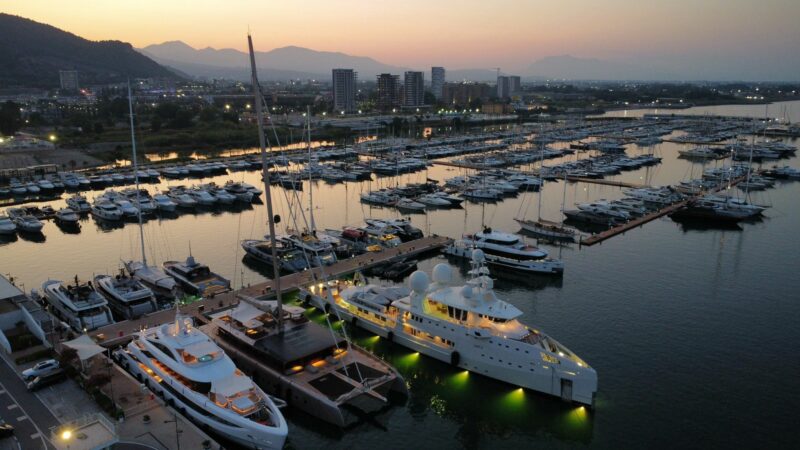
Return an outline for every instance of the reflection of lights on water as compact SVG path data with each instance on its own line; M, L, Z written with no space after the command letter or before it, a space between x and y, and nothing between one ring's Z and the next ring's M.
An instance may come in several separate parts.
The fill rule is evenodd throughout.
M469 378L469 370L464 370L452 376L450 380L450 384L455 387L461 388L465 386L468 382Z
M415 352L398 358L397 362L399 366L407 367L413 365L418 362L419 358L419 352Z
M440 416L444 415L446 411L446 407L447 405L445 400L441 398L437 395L432 395L430 402L430 409L435 413Z
M581 427L587 424L588 420L588 412L585 406L580 406L570 411L567 415L567 420L570 425Z
M503 395L501 402L504 407L509 408L518 408L523 406L526 402L526 397L525 392L523 388L517 388L507 394Z

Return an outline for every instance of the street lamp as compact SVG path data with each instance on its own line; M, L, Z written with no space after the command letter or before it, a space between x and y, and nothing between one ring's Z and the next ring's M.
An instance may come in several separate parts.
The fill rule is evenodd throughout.
M72 436L72 434L71 430L67 429L66 429L61 433L60 437L62 441L66 444L68 450L70 447L70 440Z

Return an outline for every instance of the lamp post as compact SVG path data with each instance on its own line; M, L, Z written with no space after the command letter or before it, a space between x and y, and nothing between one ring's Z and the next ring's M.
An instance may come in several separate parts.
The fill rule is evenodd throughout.
M60 436L62 441L66 442L67 448L68 450L70 449L70 445L69 445L71 437L72 437L72 432L68 429L67 429L63 431L62 432Z

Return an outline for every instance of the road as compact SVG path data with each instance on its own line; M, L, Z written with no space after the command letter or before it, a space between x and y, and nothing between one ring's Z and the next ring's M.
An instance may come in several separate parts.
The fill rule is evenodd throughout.
M45 439L51 427L61 424L35 395L27 391L24 383L18 374L8 364L4 358L0 358L0 418L15 427L15 436L21 449L53 449L52 445Z

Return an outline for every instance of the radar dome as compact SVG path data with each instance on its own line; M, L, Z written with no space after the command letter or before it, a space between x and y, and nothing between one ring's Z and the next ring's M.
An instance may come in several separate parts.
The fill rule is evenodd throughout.
M411 274L409 278L409 285L411 289L415 292L425 292L427 289L430 281L426 273L418 270Z
M475 262L481 263L485 260L485 256L483 251L479 249L475 249L472 253L472 260Z
M472 298L473 294L473 291L471 286L470 285L466 285L462 288L461 293L463 297L468 299Z
M452 278L452 270L449 265L444 263L440 263L435 266L433 270L432 275L433 281L437 283L446 284L450 282Z

